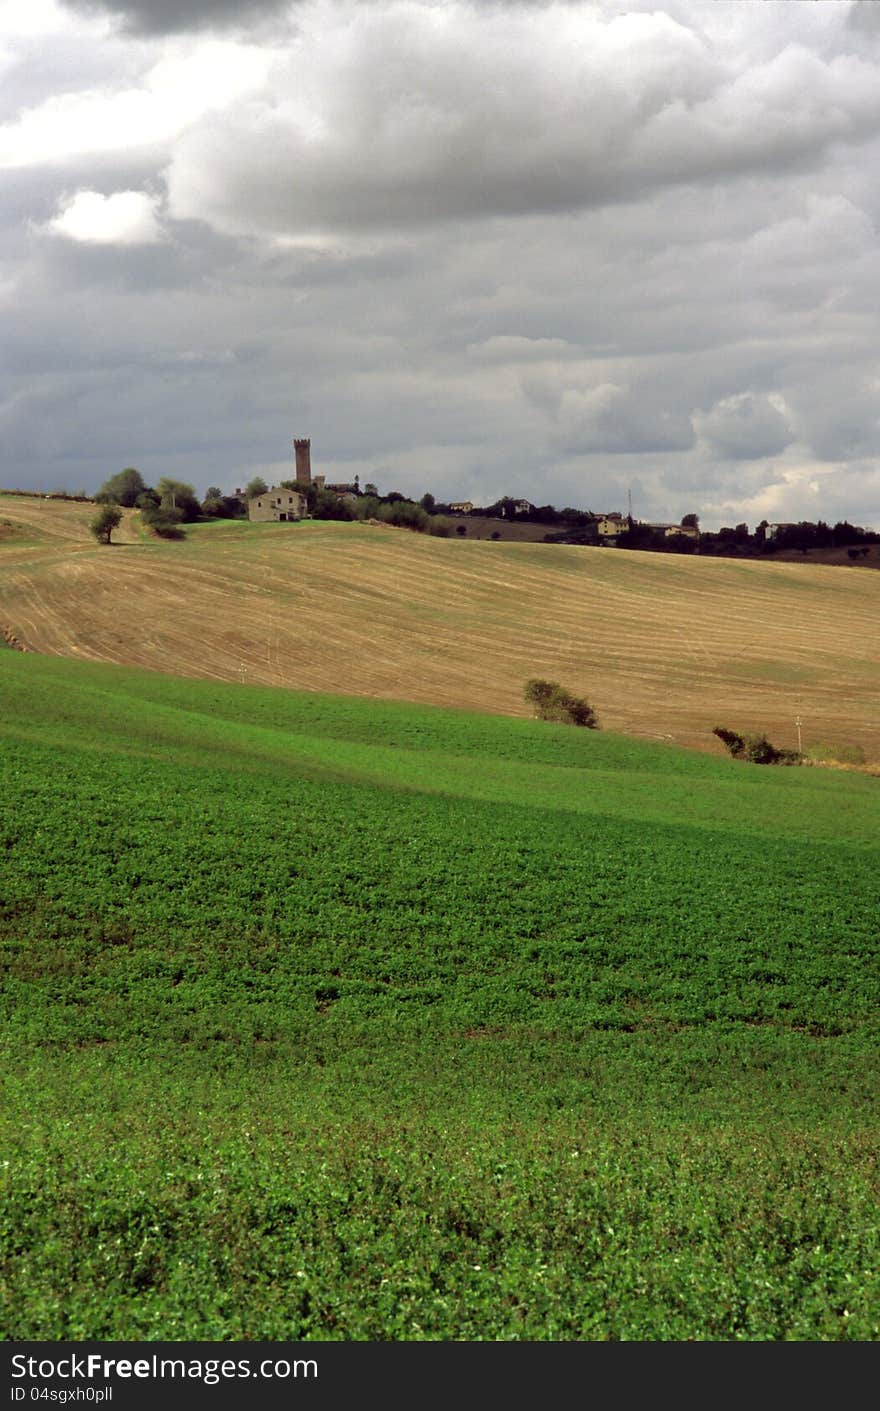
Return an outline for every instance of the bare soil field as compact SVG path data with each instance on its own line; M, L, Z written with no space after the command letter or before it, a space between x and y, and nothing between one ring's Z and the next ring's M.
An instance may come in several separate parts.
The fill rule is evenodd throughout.
M0 542L0 630L28 651L139 666L185 676L424 702L515 715L528 714L521 692L528 676L549 677L591 700L604 728L721 752L711 727L766 732L779 747L797 746L795 718L801 716L804 747L819 741L862 748L869 761L880 761L880 575L816 563L714 559L454 537L445 541L378 525L316 523L254 525L229 521L190 527L185 542L167 543L147 538L135 513L128 511L112 546L98 546L87 533L95 506L0 496L0 517L17 528Z

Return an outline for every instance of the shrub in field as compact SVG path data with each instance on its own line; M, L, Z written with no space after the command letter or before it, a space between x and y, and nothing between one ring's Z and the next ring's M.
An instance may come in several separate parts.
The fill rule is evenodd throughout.
M712 733L722 741L732 757L743 759L756 764L777 765L792 765L801 763L803 757L798 751L782 749L773 746L765 735L742 735L722 727L715 727Z
M418 532L424 532L429 528L430 518L426 511L419 505L414 502L403 500L381 504L377 511L377 517L383 522L398 527L406 528Z
M525 683L524 694L526 701L533 706L536 718L559 723L567 723L586 728L599 729L594 709L584 698L576 697L561 687L559 683L536 678L532 678Z
M90 531L99 543L110 544L112 532L120 524L122 517L122 511L116 504L106 503L89 523Z
M178 509L149 504L145 504L141 510L141 519L154 533L163 538L179 540L185 538L185 532L181 524L183 513Z

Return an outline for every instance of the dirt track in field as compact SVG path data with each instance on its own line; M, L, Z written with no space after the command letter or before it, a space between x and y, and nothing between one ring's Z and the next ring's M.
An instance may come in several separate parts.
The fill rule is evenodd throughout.
M394 698L524 716L522 685L529 676L551 677L590 700L606 728L720 751L711 726L764 731L778 746L796 746L795 716L801 715L804 746L820 741L861 746L869 760L880 761L880 574L844 567L680 557L606 549L431 538L385 527L354 524L252 525L228 523L191 527L185 543L148 541L130 512L110 548L94 545L87 528L95 506L0 496L0 520L11 520L15 531L0 542L0 625L31 651L132 665L190 676Z

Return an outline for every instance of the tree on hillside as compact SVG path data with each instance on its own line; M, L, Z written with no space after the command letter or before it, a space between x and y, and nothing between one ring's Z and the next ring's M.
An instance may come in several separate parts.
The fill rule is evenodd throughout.
M192 521L198 518L201 512L201 508L192 485L169 477L162 477L156 487L159 495L161 508L167 515L169 511L180 511L181 517L184 521Z
M219 487L210 486L201 505L201 512L205 517L231 519L245 517L247 512L239 496L226 496Z
M214 518L225 516L225 498L221 489L215 486L209 486L201 503L201 511L203 515Z
M699 529L699 516L695 513L688 513L683 516L680 522L681 527Z
M315 492L313 503L310 507L310 511L316 519L350 521L355 517L353 508L349 502L333 492L319 487Z
M89 527L90 531L99 543L110 544L112 531L117 528L122 519L122 510L118 505L106 502L91 521Z
M245 495L247 499L251 499L267 493L269 487L262 477L256 476L250 480L245 488Z
M130 466L108 479L101 487L95 498L98 502L113 503L130 508L136 505L139 496L146 491L147 487L139 471Z

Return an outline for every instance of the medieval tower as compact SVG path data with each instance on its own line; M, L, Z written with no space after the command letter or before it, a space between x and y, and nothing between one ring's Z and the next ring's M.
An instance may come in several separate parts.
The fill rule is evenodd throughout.
M295 479L297 483L307 486L312 483L310 461L310 438L295 438L294 442L296 474Z

